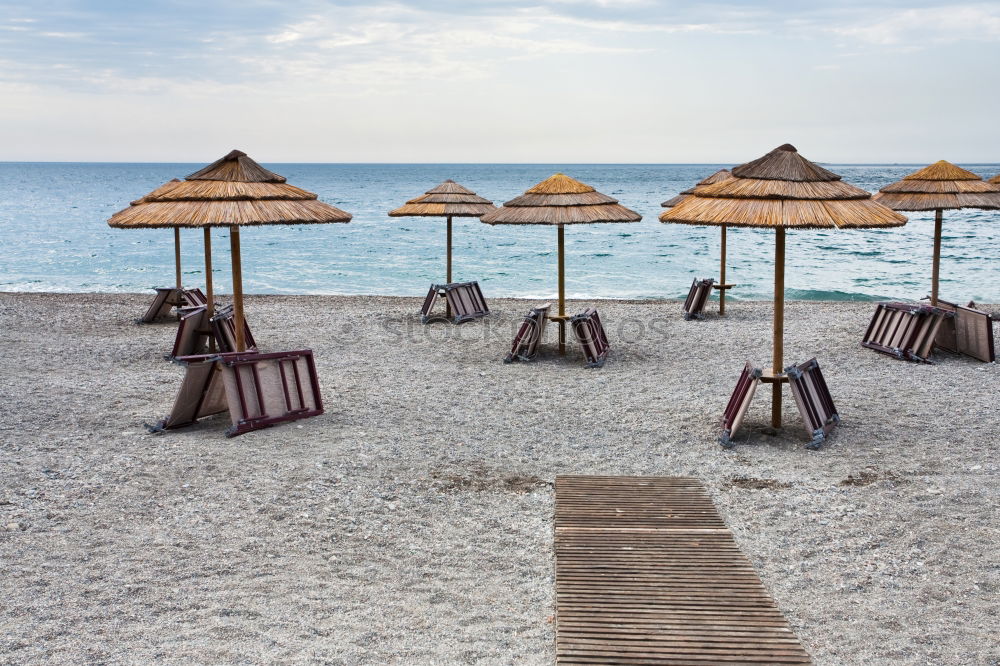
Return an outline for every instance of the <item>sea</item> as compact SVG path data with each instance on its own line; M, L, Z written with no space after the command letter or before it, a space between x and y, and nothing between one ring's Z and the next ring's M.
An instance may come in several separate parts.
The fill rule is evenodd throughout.
M266 167L354 216L349 224L248 227L241 231L244 291L265 294L369 294L423 296L431 283L445 282L445 220L440 218L389 218L386 213L449 178L500 204L558 171L594 186L644 216L641 223L570 225L565 232L567 297L575 298L683 298L694 278L718 277L720 229L659 223L660 203L728 164L285 164L265 163ZM173 233L170 229L124 230L107 227L108 217L172 178L182 178L203 164L129 163L5 163L0 163L0 292L137 292L174 283ZM929 293L934 213L913 213L907 226L885 230L794 230L787 233L786 299L826 300L920 299ZM454 219L454 281L478 280L486 297L552 298L557 290L557 231L551 226L489 226L473 218ZM945 211L941 274L941 298L1000 303L1000 211ZM730 298L767 300L773 297L774 232L733 228L729 232L727 281L736 284ZM873 192L924 165L834 165L825 165L854 185ZM186 287L205 284L201 230L181 230L183 279ZM213 280L218 293L231 290L228 230L213 230ZM1000 172L1000 164L962 164L987 179Z

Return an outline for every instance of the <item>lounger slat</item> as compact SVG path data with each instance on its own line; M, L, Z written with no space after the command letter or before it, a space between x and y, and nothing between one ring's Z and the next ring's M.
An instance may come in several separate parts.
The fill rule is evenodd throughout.
M693 281L683 307L684 320L698 320L703 319L703 312L709 296L715 282L712 278L700 280L696 278Z

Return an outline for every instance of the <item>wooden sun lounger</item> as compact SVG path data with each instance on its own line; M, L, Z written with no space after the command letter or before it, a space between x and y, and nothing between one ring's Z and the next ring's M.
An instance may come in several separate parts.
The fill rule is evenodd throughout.
M693 478L560 476L555 481L556 664L810 664L809 657L726 526L703 486Z
M586 367L600 367L604 365L610 351L609 345L603 325L595 308L590 308L582 313L574 316L569 320L576 339L580 344L586 360Z
M433 313L434 306L439 296L443 295L446 299L451 311L451 322L458 324L486 316L490 311L477 281L472 282L431 285L420 312L422 324L435 320L449 319L446 315L438 315Z
M176 307L180 307L184 305L184 301L181 289L172 287L170 288L155 288L156 294L153 301L144 315L140 318L136 320L136 324L146 324L161 321L169 315L172 308Z
M173 347L170 353L166 355L166 359L175 359L179 357L188 357L202 354L207 351L211 330L206 306L179 307L180 318Z
M814 358L804 363L786 368L785 372L789 379L790 388L804 422L807 431L812 438L806 448L819 449L829 432L839 423L840 419L817 361Z
M221 352L236 352L236 332L232 304L217 309L215 315L209 320L213 334ZM244 319L244 334L247 351L257 351L258 348L245 317Z
M152 432L178 428L193 424L200 418L227 411L228 407L219 369L216 363L217 355L193 355L184 357L174 357L174 362L184 367L185 371L181 385L169 415L152 426L147 424L148 429Z
M744 419L762 375L762 370L754 367L748 360L740 375L735 388L724 411L722 424L723 430L719 440L721 445L726 448L731 448L736 445L733 439Z
M703 319L703 311L714 284L715 280L710 278L701 280L694 279L684 304L684 320Z
M876 310L862 340L862 346L905 360L929 363L935 339L944 319L955 315L951 312L940 308L912 303L885 302L876 304Z
M169 416L148 428L154 432L183 427L195 423L199 418L228 411L232 425L226 431L226 436L235 436L288 421L311 417L324 413L316 370L311 350L294 351L263 354L255 352L208 354L176 358L176 362L185 367L185 375Z
M193 288L191 289L186 289L182 290L182 298L187 306L194 306L207 305L207 298L200 288Z
M783 376L779 376L778 380L788 382L808 433L811 439L805 446L809 449L819 449L831 430L839 423L840 419L817 361L814 357L809 361L786 368ZM763 381L775 381L774 376L765 378L762 370L747 362L741 372L736 385L723 413L722 430L719 441L724 448L735 447L734 437L744 420L759 384Z
M524 320L513 341L511 350L504 359L504 363L510 363L516 360L529 361L536 359L539 345L545 331L550 304L546 303L531 310Z
M995 362L995 353L993 319L991 315L976 308L974 302L970 302L966 307L940 300L937 307L953 313L953 317L947 318L943 321L934 340L936 345L944 349L986 362Z

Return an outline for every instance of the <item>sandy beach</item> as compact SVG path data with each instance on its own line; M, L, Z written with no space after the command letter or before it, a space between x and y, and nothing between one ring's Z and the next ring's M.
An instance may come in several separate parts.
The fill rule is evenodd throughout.
M604 369L586 370L577 350L560 360L551 342L535 364L501 364L516 325L533 301L491 299L494 316L465 326L419 324L417 298L249 296L246 313L263 351L311 348L315 353L327 412L320 417L226 439L226 416L210 418L191 428L153 435L142 427L168 412L183 370L162 358L174 338L174 323L134 326L152 294L0 294L0 599L0 662L5 664L108 663L551 664L554 659L552 528L552 481L557 474L687 475L702 480L742 548L817 664L1000 664L999 464L995 456L1000 367L942 353L937 365L908 364L863 348L858 343L874 307L869 303L790 302L786 307L786 362L818 357L843 421L821 451L805 451L806 435L791 397L786 394L785 428L777 437L764 434L770 403L759 395L735 450L717 445L718 420L745 359L765 366L770 360L771 304L733 301L725 319L685 322L677 302L597 301L614 352Z

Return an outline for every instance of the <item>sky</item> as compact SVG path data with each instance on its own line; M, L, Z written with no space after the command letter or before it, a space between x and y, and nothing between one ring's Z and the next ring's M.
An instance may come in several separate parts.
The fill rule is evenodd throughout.
M474 0L318 1L248 0L156 1L0 0L0 161L118 161L207 163L235 147L265 163L321 162L740 163L751 159L790 141L809 159L833 163L927 163L941 159L965 163L1000 162L1000 3L871 0L822 3L776 0L768 2L657 2L649 0Z

